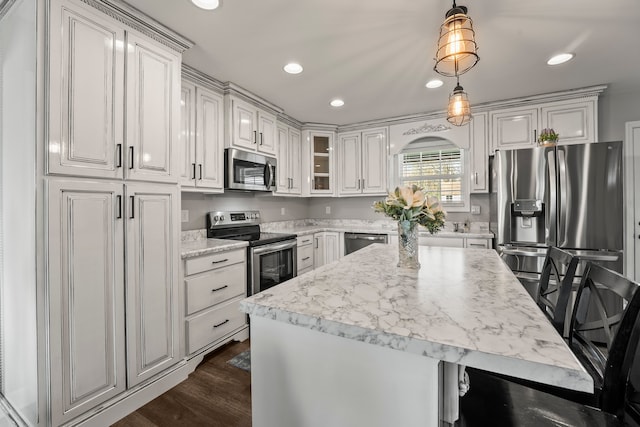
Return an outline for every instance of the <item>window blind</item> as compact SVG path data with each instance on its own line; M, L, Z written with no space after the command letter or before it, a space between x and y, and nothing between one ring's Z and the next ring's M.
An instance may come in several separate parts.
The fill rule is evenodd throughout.
M436 197L443 202L463 202L463 160L462 149L447 149L442 150L419 151L404 153L400 156L400 180L402 184L407 185L414 184L424 188L427 193Z

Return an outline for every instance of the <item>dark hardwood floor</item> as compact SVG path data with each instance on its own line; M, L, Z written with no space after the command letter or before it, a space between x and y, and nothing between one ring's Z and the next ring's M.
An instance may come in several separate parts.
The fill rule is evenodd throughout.
M250 374L225 362L249 348L249 340L241 343L231 342L206 356L204 360L187 379L175 387L113 425L115 427L154 427L197 426L226 427L251 427L251 393Z

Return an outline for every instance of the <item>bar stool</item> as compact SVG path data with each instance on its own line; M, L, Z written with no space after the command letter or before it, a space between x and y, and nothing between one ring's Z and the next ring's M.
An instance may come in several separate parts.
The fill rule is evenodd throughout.
M570 324L569 343L576 356L594 379L594 394L583 393L537 384L530 386L481 371L467 368L471 381L471 389L460 401L461 417L460 426L469 427L491 425L520 426L555 426L559 425L594 426L640 425L640 299L639 284L629 280L617 273L589 262L576 296ZM610 313L602 295L606 291L612 292L625 300L627 304L623 312ZM600 329L605 331L606 342L600 343L592 339L587 332ZM600 319L587 321L588 307L594 307Z

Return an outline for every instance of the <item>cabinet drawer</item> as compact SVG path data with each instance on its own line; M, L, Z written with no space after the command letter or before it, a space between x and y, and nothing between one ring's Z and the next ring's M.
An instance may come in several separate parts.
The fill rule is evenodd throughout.
M311 244L313 241L313 235L308 235L304 236L301 236L297 237L297 243L298 247Z
M313 245L307 245L300 247L298 247L297 252L297 270L299 271L305 269L309 267L313 267L314 261L313 255L314 251Z
M434 237L419 237L419 245L426 246L452 247L464 248L464 238Z
M466 247L469 248L489 248L489 241L486 239L477 239L470 238L466 239Z
M193 317L187 321L187 350L189 354L218 340L230 333L246 324L246 315L239 310L239 305L240 299L236 299L231 301L220 307L213 308Z
M240 250L216 253L186 260L185 265L185 276L186 276L202 272L216 268L224 267L236 263L245 261L246 250L242 249Z
M186 291L186 309L187 315L230 299L240 295L246 295L246 263L239 263L217 269L211 271L195 277L185 279Z

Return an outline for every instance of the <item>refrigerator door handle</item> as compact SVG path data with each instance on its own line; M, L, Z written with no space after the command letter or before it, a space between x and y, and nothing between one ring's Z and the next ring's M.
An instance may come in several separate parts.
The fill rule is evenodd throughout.
M567 212L567 208L568 204L566 199L568 196L566 164L566 159L564 150L558 148L557 152L558 160L559 199L558 202L558 246L566 245L566 234Z
M557 235L556 222L557 218L556 177L555 149L549 149L546 154L547 156L548 182L549 188L547 204L548 205L545 210L546 230L547 234L546 239L546 244L550 246L557 246Z

